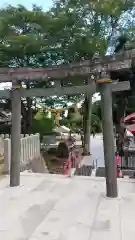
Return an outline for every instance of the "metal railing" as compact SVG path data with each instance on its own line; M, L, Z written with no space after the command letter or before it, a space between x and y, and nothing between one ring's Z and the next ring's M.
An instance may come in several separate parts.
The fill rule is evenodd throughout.
M133 155L128 155L128 158L125 158L125 156L123 157L121 157L121 169L124 169L135 170L135 154Z
M125 142L124 151L124 156L121 157L121 169L123 169L134 170L135 168L135 137L133 136L129 136L131 137L127 137L127 141Z

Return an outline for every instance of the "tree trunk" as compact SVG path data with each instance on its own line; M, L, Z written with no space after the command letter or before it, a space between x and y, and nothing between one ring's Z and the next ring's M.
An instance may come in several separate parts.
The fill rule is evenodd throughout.
M27 133L30 134L31 129L32 115L32 99L31 98L27 98Z
M24 134L30 133L31 122L33 117L33 111L31 107L32 107L32 100L31 98L27 98L26 101L27 101L27 105L26 106L22 100L21 101L21 107L22 123L22 131L20 131ZM9 100L5 106L5 109L10 109L11 111L11 99L9 99Z
M22 127L22 133L25 134L27 133L27 110L25 105L21 99L21 111L22 119L21 123Z
M87 156L90 155L90 142L91 126L91 122L92 106L92 95L90 94L85 96L84 107L84 113L83 122L84 138L83 153L83 155Z
M27 110L25 105L21 99L21 113L22 119L21 123L22 127L22 131L20 132L24 133L27 132L26 120L27 118ZM5 105L5 109L7 109L11 111L11 99L8 99L7 103Z
M32 107L31 109L32 105L32 99L28 97L26 98L27 104L27 111L26 126L26 130L27 132L25 133L30 133L30 130L32 118ZM30 89L30 85L28 82L26 85L27 89Z

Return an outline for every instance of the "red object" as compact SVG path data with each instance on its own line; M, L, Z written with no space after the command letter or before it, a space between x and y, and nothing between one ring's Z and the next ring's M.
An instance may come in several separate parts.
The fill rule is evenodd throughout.
M119 155L117 155L115 159L116 163L116 171L117 177L122 177L122 173L120 165L121 161L121 159Z
M135 135L135 124L130 124L132 125L127 125L126 128L127 130L131 132L131 133Z
M79 152L77 151L73 153L72 154L70 157L71 158L67 160L63 168L63 173L64 175L68 175L69 170L70 166L70 160L71 162L71 168L76 168L79 164Z
M129 115L124 118L121 118L121 122L122 120L125 124L125 128L133 134L135 135L135 112ZM131 120L133 124L127 125L126 124L127 121L130 121Z
M118 168L117 166L117 176L118 178L122 177L122 172L120 167Z
M119 155L115 157L117 158L115 159L116 161L116 165L120 165L120 156Z
M63 173L64 175L68 175L68 173L70 165L70 161L69 158L66 162L66 163L63 169Z
M123 122L124 121L124 117L122 117L120 121Z
M124 118L121 119L125 122L131 120L132 120L132 117L134 120L135 116L135 113L133 113L129 115Z

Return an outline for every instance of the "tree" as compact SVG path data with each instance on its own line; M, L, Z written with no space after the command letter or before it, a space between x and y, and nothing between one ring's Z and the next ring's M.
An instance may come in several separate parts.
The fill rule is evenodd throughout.
M100 120L102 119L101 106L101 100L97 100L99 101L95 101L92 106L92 112L95 116L96 114Z
M76 122L81 120L82 118L81 114L80 114L79 110L76 105L72 106L68 109L68 112L67 119L73 122Z
M17 7L8 6L0 11L0 62L1 66L23 67L21 66L30 67L44 67L50 65L64 63L62 64L78 61L85 59L89 59L95 56L104 56L110 43L112 47L112 39L115 31L119 32L121 25L121 21L123 14L128 12L131 16L134 1L129 0L126 4L120 0L115 1L115 0L86 1L78 0L58 0L49 12L45 12L40 8L34 5L32 11L28 10L23 6L18 5ZM22 101L23 117L25 120L25 133L30 127L28 123L32 117L31 108L33 100L28 98ZM26 88L39 87L51 87L53 79L51 81L39 83L35 81L27 84ZM77 101L79 101L82 95L78 95L74 96L69 96L58 99L57 104L64 102ZM50 104L54 105L54 98L47 99L43 98L40 101L45 104ZM84 80L75 78L69 83L73 85Z
M49 134L51 133L54 127L54 122L53 118L49 118L48 115L48 113L46 112L38 112L32 121L31 128L31 132L34 133L40 133L40 135L41 139L44 135Z
M9 6L0 10L0 67L44 67L50 65L62 63L64 61L63 56L64 51L62 47L58 47L59 43L57 44L59 39L62 34L63 18L60 17L56 18L52 15L52 12L45 12L40 8L34 5L32 11L26 9L24 6L19 5L16 7ZM22 101L22 112L24 129L24 133L27 133L30 129L30 123L33 115L32 106L34 104L36 105L36 98L27 98ZM40 104L53 107L61 106L65 105L65 102L75 102L75 100L80 98L76 96L62 96L64 97L42 98L40 100ZM43 83L36 82L36 78L34 82L30 82L26 84L26 88L43 87L47 88L52 86L52 81L42 82ZM6 106L10 109L10 101L8 101ZM58 34L61 30L61 35Z
M55 56L52 55L49 49L51 47L49 42L51 37L51 32L52 26L54 21L49 13L45 12L40 8L33 6L32 11L26 9L24 6L19 5L16 7L9 6L0 10L0 66L3 67L44 67L49 64L53 64L55 60ZM25 133L29 131L30 127L30 123L32 119L32 109L33 99L27 98L22 101L22 115L25 123L24 130ZM51 87L51 81L38 83L35 78L35 82L30 82L26 84L26 88L39 87Z
M114 100L113 98L114 104L114 121L118 135L118 140L116 141L117 149L118 153L119 151L119 155L123 156L124 154L123 147L124 143L125 127L122 121L121 122L122 117L123 117L130 113L134 112L135 108L134 100L135 86L135 70L134 59L131 64L131 68L127 70L122 70L118 73L115 73L114 71L114 75L116 74L115 78L119 79L119 81L129 81L130 83L130 90L125 92L117 93L114 94ZM115 51L117 50L118 52L131 49L134 47L135 39L135 29L133 28L129 28L126 34L127 35L121 35L119 38L119 43L116 47ZM121 44L122 42L122 46ZM122 98L122 102L121 100Z
M56 2L56 6L53 8L54 16L57 17L59 16L64 19L68 19L64 28L62 26L62 38L60 38L59 45L64 49L63 58L65 62L78 61L78 60L89 59L95 56L104 56L107 50L110 45L112 46L112 42L114 35L120 31L121 25L121 20L125 14L131 13L134 6L134 1L128 1L125 3L120 0L114 1L116 0L106 1L102 0L98 1L88 1L66 0L61 0ZM85 102L86 106L85 107L86 111L84 117L84 127L85 135L89 136L90 130L90 112L88 115L88 109L92 108L91 103L89 96L85 96ZM89 137L86 137L86 144L83 145L89 146L89 141ZM83 149L87 155L89 151L89 147L88 146L88 149Z
M67 117L66 117L60 121L61 124L66 126L70 128L71 128L71 130L79 131L80 133L80 129L81 130L83 126L84 104L83 104L82 108L79 108L79 109L75 106L71 106L73 107L69 108ZM101 132L102 130L101 118L100 118L96 112L92 111L91 120L91 122L89 123L91 126L91 131L97 132ZM94 109L96 110L94 106L94 108L92 107L93 111ZM92 105L96 105L94 104L96 103L92 104Z

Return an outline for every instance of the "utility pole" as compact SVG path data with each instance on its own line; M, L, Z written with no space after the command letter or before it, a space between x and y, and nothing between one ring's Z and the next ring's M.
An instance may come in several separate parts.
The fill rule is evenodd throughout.
M21 129L21 105L20 88L19 84L16 83L12 83L11 97L12 109L12 118L11 137L11 156L10 175L10 186L12 187L19 186L20 184L20 147Z
M114 198L118 196L117 185L116 165L115 160L115 155L114 140L113 125L112 106L112 97L111 84L109 83L103 83L100 85L101 93L102 112L102 116L103 134L104 154L105 164L106 184L107 193L107 197L109 197Z

